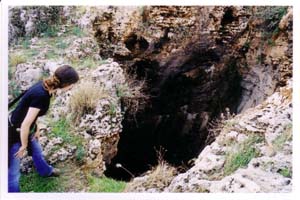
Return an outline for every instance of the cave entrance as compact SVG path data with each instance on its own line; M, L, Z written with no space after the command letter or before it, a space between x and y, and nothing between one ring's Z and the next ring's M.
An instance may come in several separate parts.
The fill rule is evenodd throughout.
M143 60L131 65L138 69L138 75L145 77L149 80L149 94L156 94L151 96L149 106L142 112L138 112L134 121L126 113L122 123L123 127L123 131L120 135L120 140L118 146L118 152L116 156L107 167L105 175L118 180L128 181L134 176L138 176L144 173L158 163L158 159L157 154L160 149L163 149L164 160L173 165L184 170L188 170L191 166L189 161L198 156L201 151L205 146L205 142L208 131L205 125L209 119L213 119L224 111L225 107L229 107L231 111L235 111L242 91L240 83L241 79L234 60L227 63L225 70L213 79L204 72L205 70L198 66L198 62L189 61L180 67L178 71L170 73L162 82L160 75L157 62L147 60ZM197 74L197 78L187 76L186 70ZM198 59L192 56L191 59ZM208 68L205 64L203 68Z

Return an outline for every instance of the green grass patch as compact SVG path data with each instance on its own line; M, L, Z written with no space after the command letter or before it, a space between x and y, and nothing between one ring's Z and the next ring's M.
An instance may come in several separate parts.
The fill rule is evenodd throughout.
M20 184L21 192L55 192L60 191L61 186L60 183L59 179L54 177L43 177L39 176L36 172L34 172L24 175L22 175L20 179Z
M89 192L121 192L125 189L126 183L127 182L120 181L116 181L116 180L105 177L98 178L91 175L89 175L88 178Z
M67 143L73 145L78 146L82 145L83 140L82 139L80 136L76 135L73 134L69 120L66 118L61 118L61 119L55 122L51 122L52 132L51 130L50 136L55 137L61 137L65 143Z
M231 148L233 150L226 155L226 159L224 167L224 175L229 175L231 174L239 168L246 166L251 160L253 158L258 156L259 155L259 151L255 148L255 144L263 141L263 139L261 136L253 135L247 139L243 142L241 144L237 144Z

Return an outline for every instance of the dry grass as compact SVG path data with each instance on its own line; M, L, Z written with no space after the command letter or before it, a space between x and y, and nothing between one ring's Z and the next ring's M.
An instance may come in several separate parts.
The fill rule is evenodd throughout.
M11 67L15 67L19 64L24 63L27 61L25 57L22 55L17 53L15 54L10 54L9 57L9 64Z
M74 120L75 124L79 122L80 118L85 114L93 114L95 111L97 104L100 99L108 97L108 95L104 88L98 85L91 81L87 81L85 82L81 82L74 90L70 99L69 104L69 110L73 120Z
M166 187L170 185L171 181L173 180L177 173L177 172L176 168L170 165L164 160L163 161L162 155L163 154L159 153L158 161L158 165L154 167L144 175L145 179L136 179L129 183L125 189L125 192L130 192L145 190L153 188L157 190L158 191L163 191Z
M145 94L145 90L147 89L147 85L145 80L138 80L135 74L131 75L127 72L125 72L125 74L126 84L117 86L116 91L117 95L121 100L125 108L125 110L129 115L128 119L130 117L135 120L135 119L137 112L144 109L149 99L149 96Z

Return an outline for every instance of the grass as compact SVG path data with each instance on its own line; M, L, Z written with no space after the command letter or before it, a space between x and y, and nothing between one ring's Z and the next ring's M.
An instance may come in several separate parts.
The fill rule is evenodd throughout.
M126 186L126 182L120 181L116 181L116 180L105 177L98 178L91 175L88 175L88 183L89 187L88 191L91 192L123 192Z
M253 158L258 156L259 155L259 151L255 148L255 144L262 142L263 138L261 136L255 135L251 135L250 137L240 144L234 145L231 151L226 155L226 159L224 167L224 175L229 175L231 174L239 168L246 166L251 160Z
M60 182L58 178L51 177L43 177L39 176L36 172L33 172L26 175L22 175L20 179L20 184L21 192L52 192L56 191L56 192L61 190L61 186Z
M51 122L52 132L51 130L50 136L55 137L61 137L65 143L66 143L77 146L81 146L82 144L82 140L80 136L72 134L73 133L69 120L66 118L60 118L59 120L55 122Z
M170 185L171 181L173 180L177 173L178 173L176 168L167 163L163 158L164 154L166 151L163 149L161 149L157 151L157 156L158 164L145 174L147 178L146 180L129 182L126 187L125 192L130 192L134 191L138 188L142 187L147 189L152 188L158 189L159 191L163 191L163 189Z

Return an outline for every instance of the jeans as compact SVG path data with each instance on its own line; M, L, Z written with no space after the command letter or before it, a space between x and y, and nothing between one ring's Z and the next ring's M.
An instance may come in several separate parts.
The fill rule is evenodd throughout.
M21 147L21 143L15 143L10 147L9 152L9 159L8 180L8 192L20 192L19 182L21 174L20 171L20 158L16 158L14 155L19 149ZM53 167L49 165L48 164L44 158L42 151L41 145L39 143L35 138L32 140L33 136L33 134L30 138L29 145L31 145L32 151L32 157L34 165L37 171L40 176L50 176L53 171Z

